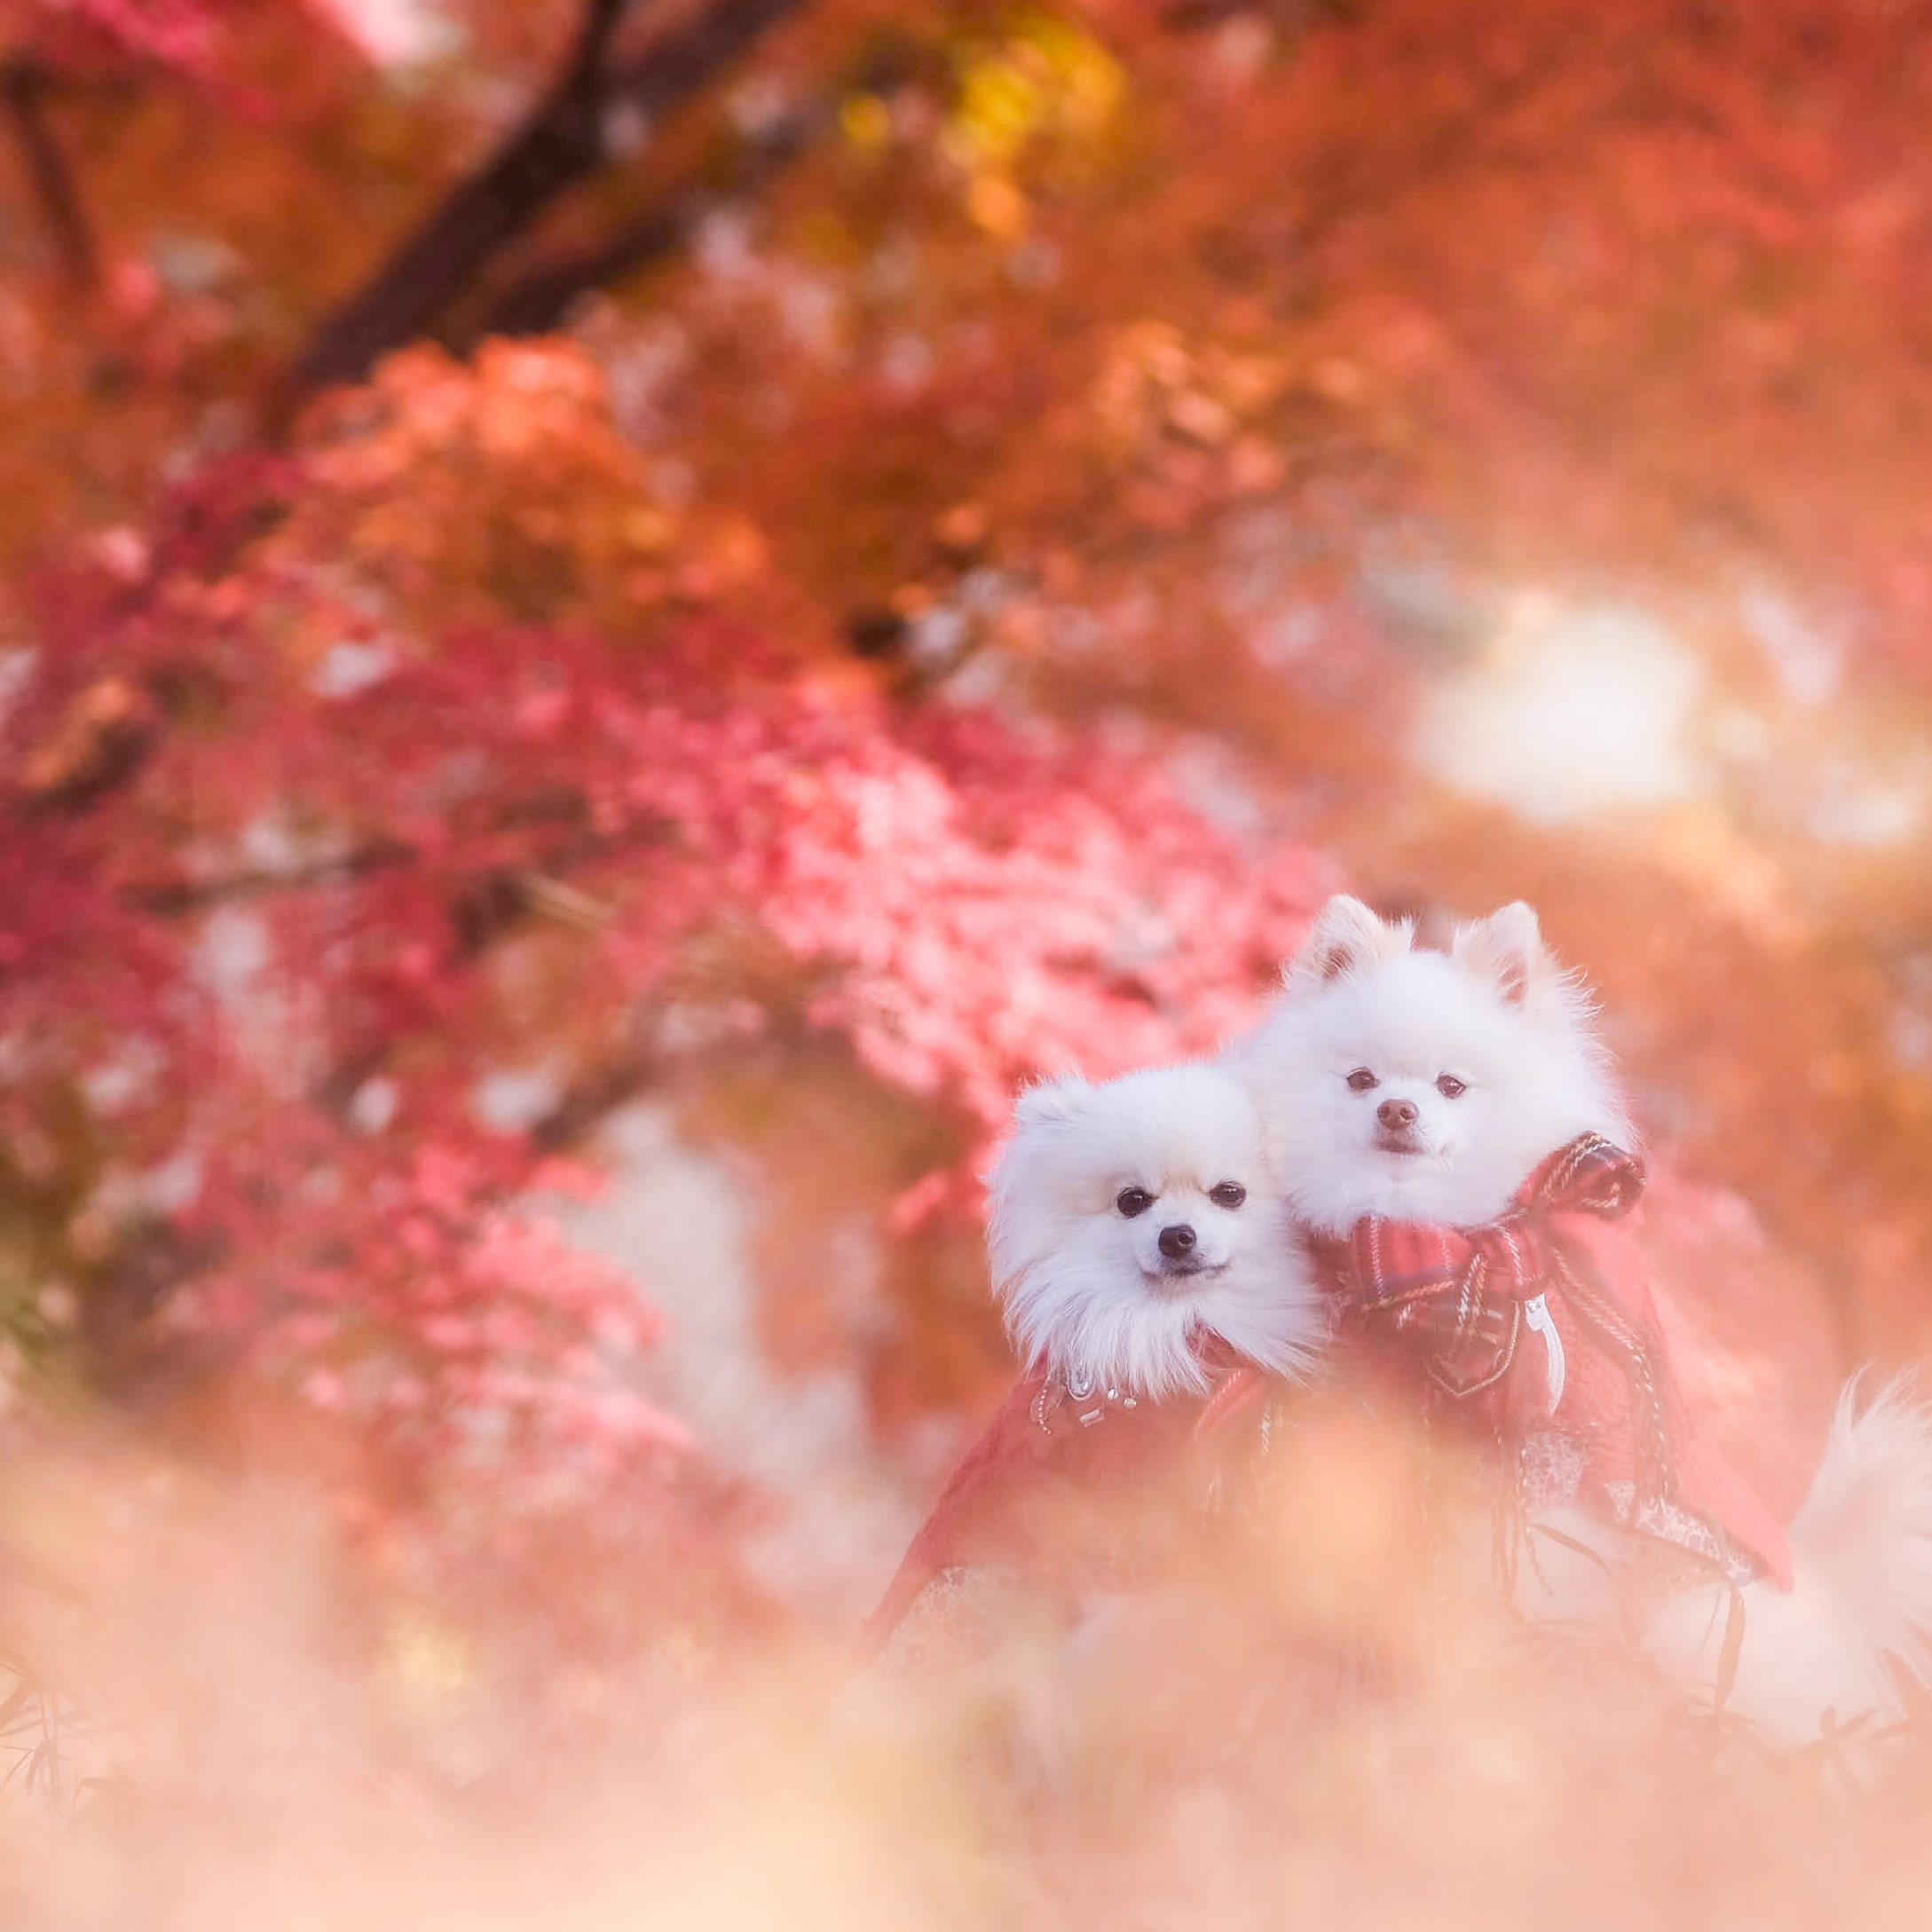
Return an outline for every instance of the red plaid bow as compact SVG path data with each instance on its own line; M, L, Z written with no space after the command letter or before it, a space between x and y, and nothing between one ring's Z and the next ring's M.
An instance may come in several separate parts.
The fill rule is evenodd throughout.
M1497 1384L1510 1370L1522 1336L1525 1307L1557 1283L1564 1268L1546 1217L1554 1212L1581 1212L1612 1221L1628 1213L1643 1191L1642 1163L1601 1137L1587 1133L1548 1158L1522 1187L1512 1207L1493 1222L1471 1229L1363 1217L1345 1243L1341 1267L1347 1302L1369 1327L1390 1331L1411 1343L1431 1379L1458 1400Z
M1665 1340L1638 1250L1620 1227L1643 1191L1641 1163L1597 1135L1583 1135L1544 1161L1497 1221L1469 1229L1366 1218L1323 1255L1343 1323L1386 1345L1396 1366L1419 1367L1434 1388L1509 1446L1535 1430L1554 1430L1582 1451L1586 1479L1604 1494L1628 1485L1631 1521L1660 1504L1691 1513L1788 1589L1791 1558L1782 1526L1734 1470L1698 1439L1672 1380Z

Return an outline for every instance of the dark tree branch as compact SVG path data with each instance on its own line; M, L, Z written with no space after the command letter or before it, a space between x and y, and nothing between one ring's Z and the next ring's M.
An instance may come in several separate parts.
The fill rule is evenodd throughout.
M729 200L752 193L785 169L826 124L831 110L821 102L783 116L756 137L727 182L711 189L691 189L650 210L603 244L539 267L509 284L489 305L482 333L501 335L538 335L556 326L576 296L627 276L680 250L711 214Z
M631 0L589 0L571 57L560 79L558 92L570 99L590 99L596 90L600 67L612 35Z
M629 63L606 69L608 43L630 0L590 0L584 23L558 77L525 118L480 168L457 185L351 298L322 325L290 377L295 393L361 377L382 353L429 331L503 246L527 230L560 194L603 162L603 117L619 105L647 117L662 114L706 85L802 0L717 0L687 26L666 33Z
M278 870L251 869L208 879L129 884L117 895L128 908L163 919L183 917L229 901L302 889L333 879L360 877L385 867L412 863L418 857L414 848L399 840L382 839L344 853L299 866Z
M566 1091L555 1105L528 1129L531 1144L540 1153L554 1154L582 1140L594 1128L650 1086L658 1070L654 1058L643 1049L633 1049L604 1062L596 1071Z
M422 332L490 256L602 158L603 62L609 41L630 0L589 0L581 25L557 75L524 119L481 166L455 187L353 296L323 324L294 375L298 390L359 378L382 351Z
M680 32L665 35L610 76L603 93L608 105L622 104L646 116L660 114L705 86L748 50L765 32L799 7L802 0L715 0L710 9Z
M545 333L557 325L576 296L635 272L676 252L687 241L713 204L707 197L681 197L669 207L651 209L604 244L526 272L491 302L480 335L521 337Z
M28 58L15 56L0 64L0 97L34 196L42 210L68 283L77 293L91 293L99 282L99 256L93 233L73 176L43 110L48 81L45 72Z

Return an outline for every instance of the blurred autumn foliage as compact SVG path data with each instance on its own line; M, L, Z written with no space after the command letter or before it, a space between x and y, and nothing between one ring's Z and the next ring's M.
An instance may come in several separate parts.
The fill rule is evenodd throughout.
M1925 485L1932 289L1932 8L1896 0L1636 0L1614 9L1491 0L1063 0L1051 6L622 0L15 0L5 15L0 472L0 1295L18 1386L138 1425L154 1451L318 1473L356 1558L397 1598L546 1597L539 1550L616 1550L605 1646L798 1607L741 1550L787 1508L736 1440L828 1372L858 1389L848 1424L916 1496L1006 1371L983 1290L974 1179L1021 1079L1069 1063L1099 1073L1210 1048L1239 1025L1319 897L1339 884L1431 914L1526 897L1597 989L1660 1159L1657 1234L1695 1379L1788 1502L1839 1375L1932 1341L1932 497ZM643 1097L727 1174L749 1223L760 1405L725 1430L682 1413L658 1339L711 1295L677 1218L651 1230L644 1283L572 1237L555 1199L613 1187L597 1131ZM832 1595L846 1617L881 1580L861 1565Z

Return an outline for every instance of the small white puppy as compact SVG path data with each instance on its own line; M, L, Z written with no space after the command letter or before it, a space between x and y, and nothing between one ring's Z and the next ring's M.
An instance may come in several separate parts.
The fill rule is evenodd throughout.
M1549 954L1532 909L1519 902L1458 930L1448 954L1414 950L1409 926L1383 921L1359 901L1338 896L1325 908L1287 972L1284 994L1227 1060L1258 1097L1299 1221L1316 1234L1343 1237L1364 1215L1471 1228L1497 1218L1543 1158L1582 1133L1597 1133L1628 1150L1634 1144L1586 994ZM1911 1695L1901 1684L1932 1685L1932 1412L1897 1385L1860 1407L1848 1389L1807 1498L1789 1528L1794 1587L1786 1592L1769 1581L1683 1592L1652 1614L1646 1646L1672 1672L1751 1720L1767 1740L1794 1746L1862 1718L1869 1732L1902 1719ZM1519 1569L1519 1606L1534 1617L1572 1616L1602 1568L1564 1555L1579 1540L1614 1560L1626 1545L1618 1526L1567 1509L1545 1519L1565 1538ZM1741 1644L1733 1644L1732 1608L1745 1613Z
M1142 1584L1122 1580L1120 1557L1166 1550L1161 1523L1067 1512L1069 1494L1102 1505L1121 1500L1108 1445L1171 1441L1158 1430L1209 1396L1234 1358L1287 1375L1305 1367L1326 1334L1326 1320L1289 1219L1255 1104L1239 1084L1212 1066L1187 1065L1137 1072L1101 1084L1069 1076L1030 1089L1017 1100L1014 1135L990 1176L991 1273L1016 1349L1030 1372L954 1472L871 1623L879 1659L848 1691L841 1718L860 1730L883 1731L922 1714L938 1682L958 1711L1001 1711L1021 1781L1063 1786L1085 1739L1085 1725L1171 1613L1172 1591L1187 1586L1155 1558ZM1061 1455L1040 1477L1041 1415L1030 1406L1055 1385L1078 1405L1078 1423L1056 1439ZM1074 1613L1061 1628L1061 1590L1034 1588L1041 1564L1076 1585ZM910 1677L924 1693L913 1705L895 1687ZM1054 1527L1039 1549L1042 1508ZM1008 1454L1016 1430L1028 1453Z
M1534 911L1519 902L1457 931L1449 954L1414 950L1408 925L1385 923L1356 899L1332 899L1286 972L1286 995L1234 1052L1267 1115L1297 1218L1315 1233L1341 1237L1364 1215L1472 1226L1495 1219L1541 1160L1587 1132L1635 1151L1633 1131L1614 1091L1610 1058L1591 1030L1592 1005L1578 983L1557 966L1542 943Z
M1210 1384L1198 1351L1211 1335L1260 1367L1289 1374L1305 1366L1325 1333L1324 1315L1290 1224L1258 1111L1247 1091L1223 1070L1199 1064L1142 1070L1099 1085L1070 1076L1029 1089L1016 1104L1016 1132L989 1179L992 1211L989 1237L993 1278L1017 1352L1030 1368L1044 1363L1076 1386L1121 1390L1146 1400L1204 1392Z

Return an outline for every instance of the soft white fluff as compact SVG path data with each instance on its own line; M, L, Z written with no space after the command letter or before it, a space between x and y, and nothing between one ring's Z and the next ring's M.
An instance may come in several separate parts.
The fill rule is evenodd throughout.
M1584 991L1549 955L1532 910L1518 903L1458 930L1448 955L1415 951L1408 926L1384 922L1356 900L1339 896L1328 904L1286 972L1284 993L1254 1031L1230 1049L1227 1065L1255 1091L1298 1219L1317 1233L1342 1235L1365 1213L1472 1226L1495 1218L1544 1156L1587 1131L1633 1146ZM1769 1743L1795 1747L1864 1716L1869 1731L1904 1715L1899 1676L1932 1684L1932 1409L1897 1384L1861 1408L1848 1388L1809 1495L1790 1528L1794 1587L1786 1593L1771 1581L1687 1591L1659 1606L1644 1631L1652 1657L1676 1678L1750 1720ZM1537 1560L1518 1569L1519 1608L1549 1621L1613 1614L1618 1563L1633 1540L1615 1526L1572 1510L1551 1511L1530 1526ZM1378 1110L1389 1100L1414 1107L1415 1119L1392 1133Z
M1297 1217L1317 1234L1343 1235L1362 1214L1472 1226L1495 1218L1542 1157L1587 1131L1629 1147L1632 1129L1613 1088L1608 1059L1591 1031L1589 998L1548 953L1531 908L1518 903L1458 930L1449 955L1414 950L1408 925L1385 923L1358 901L1340 895L1327 905L1287 970L1284 993L1253 1031L1231 1049L1231 1067L1249 1083L1265 1112ZM1413 1124L1392 1133L1381 1111L1388 1101L1414 1107Z
M989 1179L993 1208L989 1237L994 1281L1016 1349L1030 1366L1043 1361L1072 1377L1152 1400L1207 1386L1193 1343L1210 1330L1259 1365L1287 1373L1302 1367L1324 1334L1321 1311L1267 1153L1261 1117L1245 1090L1221 1070L1194 1065L1139 1071L1100 1085L1069 1076L1027 1091L1016 1104L1016 1133ZM1163 1229L1191 1228L1195 1245L1181 1257L1161 1252ZM1136 1187L1153 1198L1140 1212L1123 1213L1120 1196ZM1231 1185L1245 1191L1239 1206L1217 1203L1210 1191Z
M1764 1581L1745 1585L1737 1605L1744 1622L1729 1688L1722 1683L1732 1603L1729 1591L1703 1591L1667 1603L1658 1613L1650 1635L1653 1653L1667 1668L1752 1723L1760 1736L1775 1746L1799 1746L1816 1740L1824 1730L1865 1721L1856 1736L1865 1739L1908 1715L1901 1680L1932 1683L1932 1415L1904 1383L1894 1383L1861 1408L1854 1384L1842 1396L1818 1471L1790 1529L1794 1587L1788 1593Z

